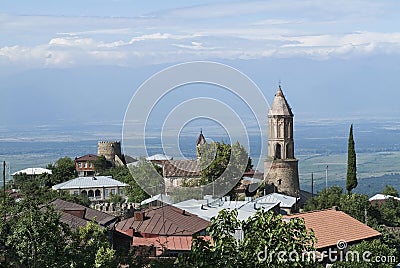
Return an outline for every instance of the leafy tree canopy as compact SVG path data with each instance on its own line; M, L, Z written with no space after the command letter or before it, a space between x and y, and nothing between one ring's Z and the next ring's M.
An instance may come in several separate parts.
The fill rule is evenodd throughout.
M382 194L387 195L393 196L395 197L399 197L399 194L397 190L392 186L386 185L384 191L383 189Z
M232 189L228 194L232 200L236 198L235 190L240 184L240 180L242 177L244 172L249 170L253 167L251 158L249 156L245 148L238 142L234 143L232 146L223 142L215 142L201 145L199 149L200 159L200 167L201 179L200 184L205 185L216 181L215 189L221 189L221 192L215 192L216 195L223 195L222 190L227 188ZM205 189L205 192L210 191L210 189Z
M55 211L52 206L38 206L33 202L25 200L17 203L11 203L6 206L2 205L2 209L6 209L7 213L7 220L0 224L0 239L1 243L0 252L0 266L3 267L2 261L7 261L7 267L110 267L116 267L114 251L110 247L106 233L106 229L92 222L90 222L87 226L73 230L61 222L59 212Z
M285 258L279 258L276 253L280 251L291 252L297 252L300 256L302 252L314 251L315 236L312 232L308 232L302 219L293 219L289 221L283 220L281 215L275 215L271 212L260 210L252 217L245 221L241 221L237 219L237 210L222 210L217 217L212 218L210 225L207 230L212 239L213 243L200 237L194 238L191 252L187 255L180 255L175 264L178 267L290 267L315 267L318 265L306 259L294 258L289 262L285 262Z
M112 163L107 160L106 159L104 155L100 155L102 156L98 156L93 162L96 172L100 174L107 170L108 169L112 167Z
M75 168L75 161L68 157L64 157L59 159L58 159L55 164L50 164L46 167L51 170L52 170L51 181L50 181L48 186L50 186L66 181L70 180L76 177L77 175Z

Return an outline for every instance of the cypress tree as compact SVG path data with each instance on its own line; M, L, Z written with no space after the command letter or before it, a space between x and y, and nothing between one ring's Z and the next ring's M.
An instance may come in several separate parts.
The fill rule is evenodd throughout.
M348 144L348 150L347 169L346 188L349 194L350 194L353 189L357 187L358 184L356 176L356 155L353 136L353 126L351 123Z

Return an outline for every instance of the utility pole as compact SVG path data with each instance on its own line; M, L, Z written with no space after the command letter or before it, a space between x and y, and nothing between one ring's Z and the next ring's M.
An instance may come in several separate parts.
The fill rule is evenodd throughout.
M326 167L326 191L328 188L328 164Z
M6 167L6 163L7 162L3 161L3 206L5 206L6 202L6 194L5 183ZM5 219L6 217L5 208L4 211L4 221L7 219Z
M3 161L3 207L4 219L4 223L5 223L7 218L7 214L6 209L7 209L6 204L6 196L5 183L6 167L6 163L7 162ZM7 264L7 249L5 245L4 246L4 252L5 250L4 259L4 263Z
M311 175L311 191L313 197L314 195L314 181L313 172Z

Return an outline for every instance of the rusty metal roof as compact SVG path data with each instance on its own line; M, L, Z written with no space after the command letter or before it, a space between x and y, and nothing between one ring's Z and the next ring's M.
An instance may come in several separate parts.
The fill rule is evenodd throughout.
M192 235L202 231L209 225L209 221L203 219L186 211L170 205L151 209L145 211L145 217L143 221L135 220L133 217L120 222L116 225L116 229L126 232L127 230L132 229L140 233L145 234L168 235L168 236L175 235Z

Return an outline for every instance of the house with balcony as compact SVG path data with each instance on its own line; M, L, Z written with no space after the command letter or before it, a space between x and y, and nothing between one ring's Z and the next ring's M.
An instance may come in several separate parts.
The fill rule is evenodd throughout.
M114 179L110 176L92 176L90 177L78 177L74 179L54 185L52 188L54 190L61 191L65 191L73 195L87 195L91 201L101 201L108 200L111 196L117 194L123 196L123 189L128 185L124 183Z
M95 175L95 169L94 162L98 157L97 155L93 154L88 154L83 156L75 158L75 168L78 174L78 176L91 176Z

